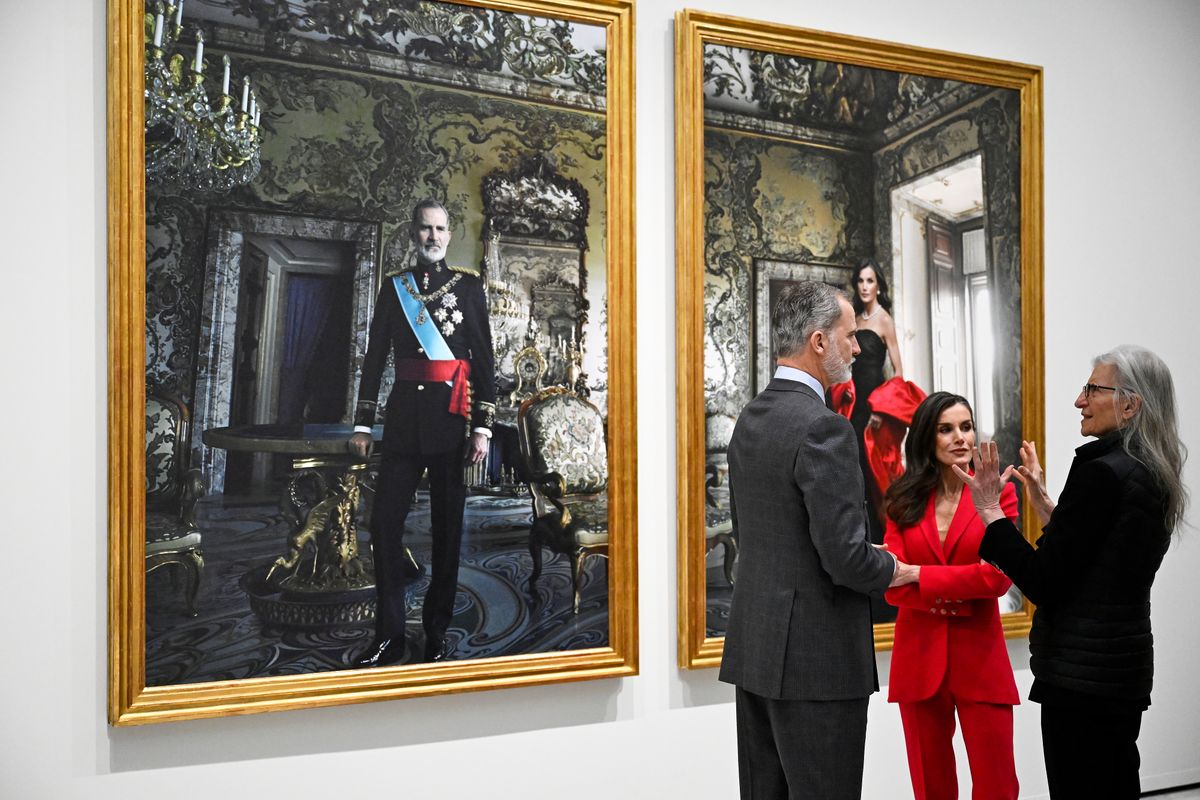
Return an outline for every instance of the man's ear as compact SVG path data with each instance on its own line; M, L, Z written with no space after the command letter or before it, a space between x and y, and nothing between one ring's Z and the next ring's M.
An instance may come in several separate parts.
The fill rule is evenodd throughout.
M818 355L823 355L828 345L824 332L819 329L810 334L809 344Z

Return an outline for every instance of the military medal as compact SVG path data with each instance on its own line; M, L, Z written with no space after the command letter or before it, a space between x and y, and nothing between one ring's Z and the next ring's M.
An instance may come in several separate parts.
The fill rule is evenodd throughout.
M462 274L455 274L447 283L437 290L427 295L423 295L417 292L409 280L400 281L408 293L422 305L416 320L418 326L423 325L426 319L426 306L444 298L443 305L448 308L455 308L457 304L457 296L448 293L462 278ZM453 323L445 323L451 327L447 334L454 329Z
M461 323L463 319L462 312L456 308L457 304L457 297L453 294L447 294L442 299L442 307L434 312L434 316L441 325L442 332L447 336L452 335L457 325Z

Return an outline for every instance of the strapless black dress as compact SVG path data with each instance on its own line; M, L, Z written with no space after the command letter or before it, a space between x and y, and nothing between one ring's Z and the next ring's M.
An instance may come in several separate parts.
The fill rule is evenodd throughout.
M883 513L880 494L867 460L863 436L869 422L871 411L868 401L870 394L884 382L884 365L887 358L887 348L881 337L872 330L860 329L856 334L861 352L852 365L852 380L855 392L855 403L850 419L858 441L860 468L863 475L870 541L878 544L882 542L884 532ZM895 621L897 610L881 598L872 597L872 615L874 623Z
M852 366L852 380L855 392L855 404L850 420L857 435L861 451L863 433L867 426L871 412L867 400L871 393L884 382L884 366L887 355L887 348L880 336L871 330L859 329L856 335L861 352L856 358Z

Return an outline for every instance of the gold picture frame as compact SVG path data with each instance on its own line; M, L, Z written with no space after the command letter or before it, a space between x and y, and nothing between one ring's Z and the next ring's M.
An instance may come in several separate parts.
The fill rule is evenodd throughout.
M154 686L146 684L146 574L145 570L146 484L146 202L143 85L146 16L144 0L108 0L108 418L109 422L108 709L110 724L122 726L364 702L467 691L634 675L638 673L635 324L634 171L634 17L632 0L462 0L459 5L578 23L603 29L606 86L604 167L607 222L604 229L607 305L607 442L609 465L608 639L607 646L365 670L347 670Z
M705 47L736 48L770 56L794 57L836 67L840 76L843 65L963 82L1014 91L1011 106L1019 117L1019 216L1019 258L1012 259L1021 284L1019 292L1012 292L1013 324L1018 324L1021 344L1010 366L1021 382L1019 437L1044 444L1042 254L1042 71L1039 67L685 9L676 15L676 260L677 340L678 622L678 665L684 669L718 666L723 652L723 636L711 634L706 620L707 572L721 573L720 565L706 563L706 534L725 530L706 521L706 493L721 480L706 460L706 383L707 327L705 297L706 255L706 80ZM1034 606L1022 597L1019 610L1001 616L1006 637L1027 635ZM876 649L889 649L893 640L894 623L875 625ZM778 127L763 126L754 134L765 140L784 141L788 136ZM814 268L846 270L849 265L832 255ZM828 142L808 144L825 152L845 151L832 136ZM1033 538L1037 525L1025 514L1024 533ZM740 133L726 115L722 122L724 133ZM744 309L748 337L752 336L749 316L758 309ZM732 430L731 415L725 414L722 431ZM734 574L726 563L724 574Z

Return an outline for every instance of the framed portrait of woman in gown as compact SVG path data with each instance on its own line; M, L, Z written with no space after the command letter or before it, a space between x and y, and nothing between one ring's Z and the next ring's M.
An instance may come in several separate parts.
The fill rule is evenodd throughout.
M852 382L831 388L827 402L850 419L858 435L871 538L882 540L881 497L898 469L906 422L921 397L936 390L952 391L971 399L982 436L1014 453L1021 440L1042 440L1041 199L1041 69L1034 66L688 10L676 18L676 232L678 325L679 663L686 668L719 664L730 598L736 581L737 540L730 520L725 452L738 412L767 382L774 367L769 319L772 300L790 281L821 280L843 289L856 305L860 349ZM1001 598L1005 631L1014 636L1027 632L1032 608L1022 597ZM875 606L875 646L886 649L892 642L894 611L880 600Z

